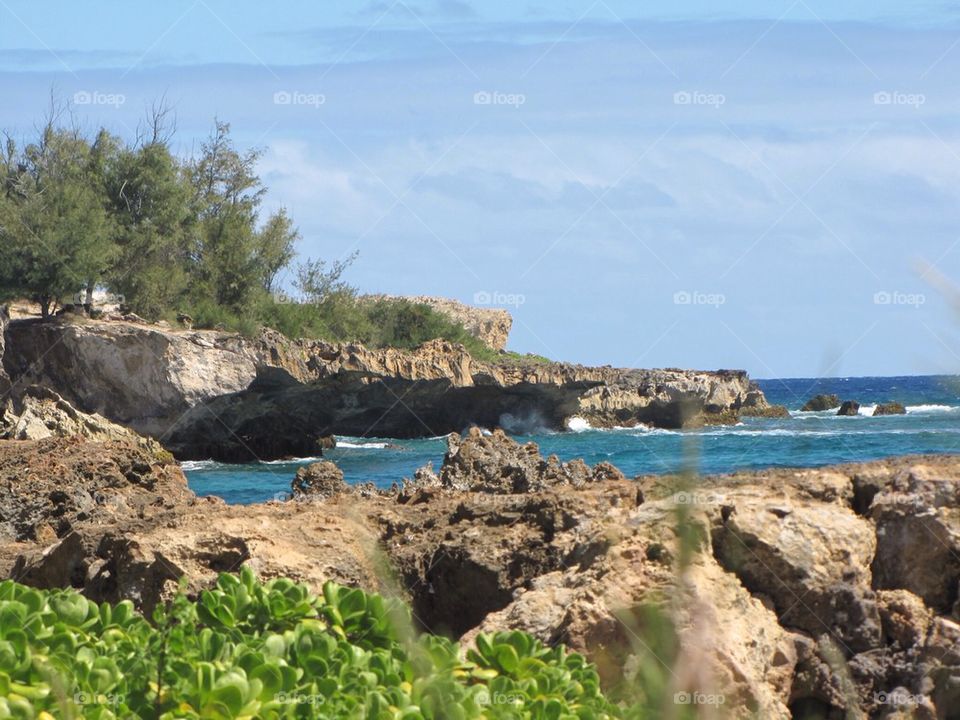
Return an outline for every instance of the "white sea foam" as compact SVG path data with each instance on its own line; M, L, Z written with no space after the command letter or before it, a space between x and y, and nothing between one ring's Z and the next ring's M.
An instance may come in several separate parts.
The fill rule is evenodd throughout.
M384 442L358 442L340 441L338 440L336 444L336 448L363 449L385 449L390 447L390 443Z
M584 418L577 416L573 416L566 421L567 429L576 432L580 432L591 429L590 423Z
M207 470L219 464L213 460L201 460L199 461L184 461L179 464L183 472L188 472Z
M918 405L906 406L906 412L909 413L938 412L950 412L956 410L957 406L952 406L940 404L922 404Z
M311 456L310 457L288 458L269 461L261 461L260 464L267 465L294 464L299 463L317 462L320 461L323 457L315 456L317 457Z
M859 407L858 414L862 416L872 417L877 405L873 404L874 405L862 405Z

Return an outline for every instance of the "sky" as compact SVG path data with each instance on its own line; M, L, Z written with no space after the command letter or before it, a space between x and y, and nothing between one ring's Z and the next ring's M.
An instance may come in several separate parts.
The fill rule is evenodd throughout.
M960 317L951 287L960 271L960 8L945 2L696 1L692 2L397 0L256 3L233 0L46 2L0 1L0 126L16 137L30 136L53 94L69 102L76 122L91 129L103 126L132 140L148 106L163 98L176 113L175 150L188 156L210 131L215 116L230 123L237 145L262 149L258 170L269 190L265 209L287 207L301 229L301 255L336 259L360 251L346 278L365 292L444 296L513 313L510 349L576 362L644 367L745 368L756 378L960 373Z

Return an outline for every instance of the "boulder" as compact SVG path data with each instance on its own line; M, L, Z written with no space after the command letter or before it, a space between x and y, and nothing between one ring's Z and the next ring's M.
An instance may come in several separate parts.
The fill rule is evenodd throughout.
M442 487L455 490L502 494L536 492L558 484L578 486L591 482L625 478L620 471L608 463L601 463L592 469L581 460L563 463L553 454L545 460L540 454L538 446L532 442L521 445L498 429L487 435L478 428L471 428L464 438L454 432L448 438L448 448L439 477Z
M859 414L860 404L859 402L851 400L845 400L840 406L837 412L837 416L855 416Z
M768 499L735 496L725 498L726 514L713 530L714 552L723 567L737 575L748 589L770 596L783 626L801 630L815 637L828 633L850 654L878 647L881 643L880 617L871 584L870 565L877 543L873 525L847 508L797 500L785 504Z
M873 496L869 508L869 516L875 525L877 544L872 566L875 588L907 590L921 598L927 606L944 613L951 612L960 580L960 479L938 464L918 462L888 478Z
M810 399L802 406L801 411L807 412L810 411L824 411L838 408L841 404L839 397L834 394L819 394Z
M320 461L298 469L291 486L293 499L323 499L335 496L347 491L349 487L345 482L342 470L331 461Z
M898 402L879 403L874 409L873 416L893 415L902 414L906 414L906 409L904 405Z

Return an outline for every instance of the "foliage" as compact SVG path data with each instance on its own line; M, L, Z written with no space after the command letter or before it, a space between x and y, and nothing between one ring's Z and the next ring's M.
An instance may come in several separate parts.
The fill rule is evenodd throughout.
M185 160L172 153L169 107L154 107L145 129L131 146L103 129L91 138L58 123L62 111L55 106L37 138L21 147L8 139L0 168L0 300L25 296L40 303L45 317L66 303L90 304L97 287L121 299L127 309L149 320L190 316L195 327L228 329L250 335L267 325L290 336L410 348L438 337L463 344L477 357L494 361L496 354L455 323L430 308L401 301L362 299L344 277L358 253L339 260L307 259L293 266L299 231L284 209L266 215L261 209L266 190L256 172L259 150L239 151L232 142L229 124L218 120L196 156ZM280 288L279 278L292 271L299 301L293 302Z
M414 638L406 609L373 595L327 582L320 597L312 595L306 587L282 578L261 584L246 567L238 576L222 574L213 590L202 592L195 603L181 593L149 623L127 602L98 605L71 590L34 590L9 581L0 583L0 718L233 718L541 718L553 720L619 717L620 710L603 698L596 671L579 655L546 646L520 632L481 635L466 656L452 641L429 635Z

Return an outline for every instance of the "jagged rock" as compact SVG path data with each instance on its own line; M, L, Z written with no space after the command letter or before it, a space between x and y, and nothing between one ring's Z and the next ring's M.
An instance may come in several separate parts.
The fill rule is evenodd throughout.
M0 404L0 439L30 440L77 435L96 441L122 440L134 443L157 455L165 452L157 441L142 436L99 415L81 413L56 393L46 388L35 386L30 386L14 393L5 405Z
M479 428L472 428L463 439L455 432L448 437L448 448L439 477L442 487L455 490L494 493L521 493L541 491L553 485L564 484L579 486L589 482L608 479L625 479L620 471L608 463L601 463L591 470L581 459L562 464L554 454L544 460L540 454L538 446L532 442L520 445L498 429L486 436Z
M839 408L837 414L839 416L854 416L859 414L860 404L858 401L848 400L842 403Z
M814 411L824 411L834 409L840 407L841 403L839 397L834 394L819 394L810 399L802 406L801 410L805 412Z
M322 461L300 468L297 472L291 486L294 499L322 499L341 494L348 489L344 479L343 472L333 463L329 461Z
M898 402L889 402L887 403L881 403L876 406L873 413L873 416L877 416L901 414L906 414L906 409L904 405Z
M790 413L787 407L782 405L768 405L764 407L746 406L740 409L739 416L746 417L783 418L790 417Z
M880 590L877 594L883 632L888 644L895 642L902 648L911 648L925 641L932 618L932 613L927 608L921 598L906 590Z

